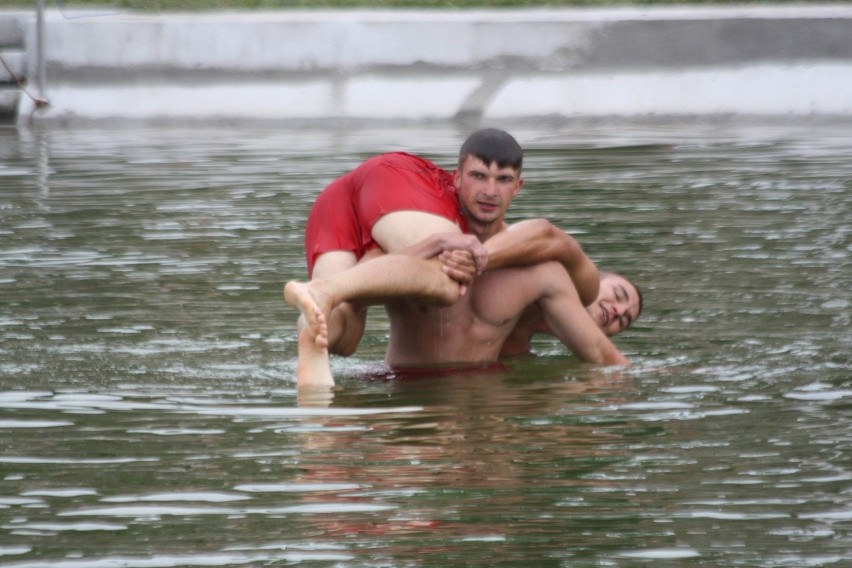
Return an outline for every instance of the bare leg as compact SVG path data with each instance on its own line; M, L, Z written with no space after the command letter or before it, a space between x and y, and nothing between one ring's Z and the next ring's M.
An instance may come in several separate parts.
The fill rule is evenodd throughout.
M328 328L329 320L338 327L358 329L359 322L352 322L348 325L346 320L355 315L344 312L332 314L331 306L325 302L318 302L303 287L291 286L289 282L284 291L286 301L301 310L298 326L298 350L297 381L299 390L319 388L326 389L335 384L331 373L329 355ZM314 268L314 276L321 278L343 272L357 263L353 253L334 251L322 255L318 258ZM363 321L359 326L363 329Z
M439 261L422 259L400 254L391 254L375 258L326 279L319 279L308 282L289 281L285 286L284 295L288 303L300 309L306 322L306 331L314 340L317 347L324 348L329 347L329 327L338 328L340 324L328 326L334 308L345 302L363 304L381 304L400 298L414 298L441 305L449 305L459 297L459 286L442 272ZM335 332L335 343L341 339Z
M383 256L357 265L353 253L335 251L320 255L314 268L313 279L310 283L290 282L285 286L285 299L301 311L299 330L299 359L297 377L300 389L314 385L333 386L334 382L330 370L329 351L342 354L351 354L355 349L364 331L366 312L350 303L381 303L385 299L413 296L447 305L459 296L459 285L445 275L438 262L400 255L387 260ZM436 233L458 231L458 227L447 219L426 213L414 211L400 211L385 215L373 227L373 238L387 251L398 251ZM338 280L331 280L338 275L342 277ZM383 264L373 265L379 259Z
M331 373L329 356L326 348L318 346L314 337L302 325L304 321L301 317L299 323L298 346L297 381L299 391L320 388L324 389L334 386L334 381Z
M299 339L299 363L297 374L300 385L334 385L330 370L329 351L341 354L352 354L363 332L363 316L355 305L382 304L398 298L417 298L423 301L447 306L459 297L459 286L442 272L439 262L397 254L380 256L325 279L319 279L308 282L289 281L284 287L284 296L287 302L301 311Z
M433 214L420 211L396 211L382 216L373 226L371 230L372 237L386 253L396 253L433 235L439 233L461 232L460 228L448 219Z

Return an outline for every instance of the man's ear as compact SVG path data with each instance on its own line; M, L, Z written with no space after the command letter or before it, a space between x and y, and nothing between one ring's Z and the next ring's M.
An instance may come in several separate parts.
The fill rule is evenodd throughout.
M457 191L460 190L461 184L461 174L458 168L453 169L453 182L454 186Z

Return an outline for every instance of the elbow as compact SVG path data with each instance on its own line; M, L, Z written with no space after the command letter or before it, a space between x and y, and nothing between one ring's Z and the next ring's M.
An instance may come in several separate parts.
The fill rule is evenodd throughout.
M544 218L539 218L529 221L540 235L541 237L549 239L564 239L566 235L563 231L554 225L548 220Z
M535 219L530 222L535 230L536 239L540 242L545 243L549 251L548 256L548 260L557 260L570 269L570 265L576 262L576 258L583 255L582 250L576 240L567 233L546 219Z

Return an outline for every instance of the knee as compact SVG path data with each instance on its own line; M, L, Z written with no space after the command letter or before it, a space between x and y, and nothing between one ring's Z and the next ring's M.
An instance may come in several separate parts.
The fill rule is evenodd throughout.
M340 341L330 348L330 353L340 356L345 357L349 357L355 354L358 346L359 342L351 341L346 342Z
M330 337L329 346L329 352L336 355L348 357L355 353L363 335L366 323L366 308L359 308L347 303L340 305L333 310L332 318L336 318L336 328L339 332Z

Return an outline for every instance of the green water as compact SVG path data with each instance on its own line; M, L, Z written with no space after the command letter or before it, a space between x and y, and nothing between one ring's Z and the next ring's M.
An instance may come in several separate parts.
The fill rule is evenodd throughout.
M435 127L372 130L170 129L0 130L0 566L46 567L313 566L840 566L852 559L852 374L850 368L852 137L844 126L610 125L595 127L512 130L527 150L524 188L512 208L513 219L544 216L576 235L600 266L633 275L644 291L646 310L635 327L615 340L636 366L622 373L580 365L553 340L537 340L534 357L493 369L387 380L381 364L387 328L381 309L370 311L370 329L356 357L333 361L340 388L326 407L298 406L295 389L295 314L280 299L283 281L304 275L301 232L312 199L327 182L373 153L401 149L420 153L449 168L465 132Z

